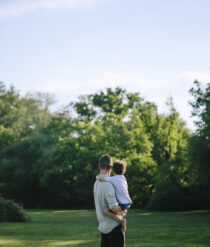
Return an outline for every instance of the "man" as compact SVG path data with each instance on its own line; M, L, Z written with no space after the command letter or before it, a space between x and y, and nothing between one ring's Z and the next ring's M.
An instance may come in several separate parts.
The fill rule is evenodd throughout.
M125 235L121 229L121 225L116 221L109 217L105 215L104 211L109 208L116 213L122 210L119 206L115 196L115 192L114 188L112 184L108 182L102 182L96 181L94 185L94 197L97 217L99 224L98 228L101 233L101 247L125 247ZM113 164L112 159L110 155L105 154L100 157L98 167L100 171L100 176L105 178L111 174ZM117 216L122 219L122 215ZM127 211L125 209L124 213L125 215Z

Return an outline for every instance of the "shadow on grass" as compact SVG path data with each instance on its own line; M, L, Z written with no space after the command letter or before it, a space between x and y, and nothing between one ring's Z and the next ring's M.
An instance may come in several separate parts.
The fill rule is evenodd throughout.
M0 246L5 247L3 246L14 247L21 247L25 246L30 247L52 247L59 247L78 246L97 246L98 242L93 240L67 240L63 241L49 240L37 241L33 240L27 241L28 240L10 239L3 239L3 241L0 237Z

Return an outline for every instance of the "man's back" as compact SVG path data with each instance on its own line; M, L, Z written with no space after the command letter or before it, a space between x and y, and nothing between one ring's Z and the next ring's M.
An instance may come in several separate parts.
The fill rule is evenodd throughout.
M106 234L107 233L111 232L119 223L104 214L104 210L107 208L113 208L118 204L116 200L114 187L113 187L111 183L107 182L102 182L96 181L94 185L94 197L96 210L97 218L99 222L99 228L98 226L99 231ZM101 176L106 178L106 176L100 175Z

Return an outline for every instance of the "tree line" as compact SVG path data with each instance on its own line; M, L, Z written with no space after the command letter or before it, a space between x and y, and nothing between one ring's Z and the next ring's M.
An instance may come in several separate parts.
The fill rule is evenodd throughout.
M191 133L175 108L172 97L167 100L168 113L160 114L156 104L146 100L138 93L131 93L119 87L113 89L109 88L94 94L80 96L76 102L71 102L60 111L50 111L51 107L54 102L52 97L48 94L38 93L29 93L23 96L11 85L8 89L2 81L0 85L0 195L5 198L14 200L27 208L93 208L93 186L97 172L98 160L101 154L108 153L115 159L124 159L127 163L126 176L134 208L145 208L155 210L179 210L206 209L210 207L210 82L205 88L196 80L190 90L191 97L192 115L196 117L196 131Z

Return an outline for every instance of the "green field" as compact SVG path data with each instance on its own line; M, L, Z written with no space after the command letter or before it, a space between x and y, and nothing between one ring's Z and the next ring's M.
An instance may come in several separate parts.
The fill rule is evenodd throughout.
M97 222L94 210L58 210L54 211L36 210L28 211L32 219L32 223L0 223L0 246L5 247L50 247L87 246L91 247L100 246L100 235L97 229ZM180 212L166 213L149 212L138 210L129 210L127 217L126 247L205 247L210 247L210 213L206 211Z

